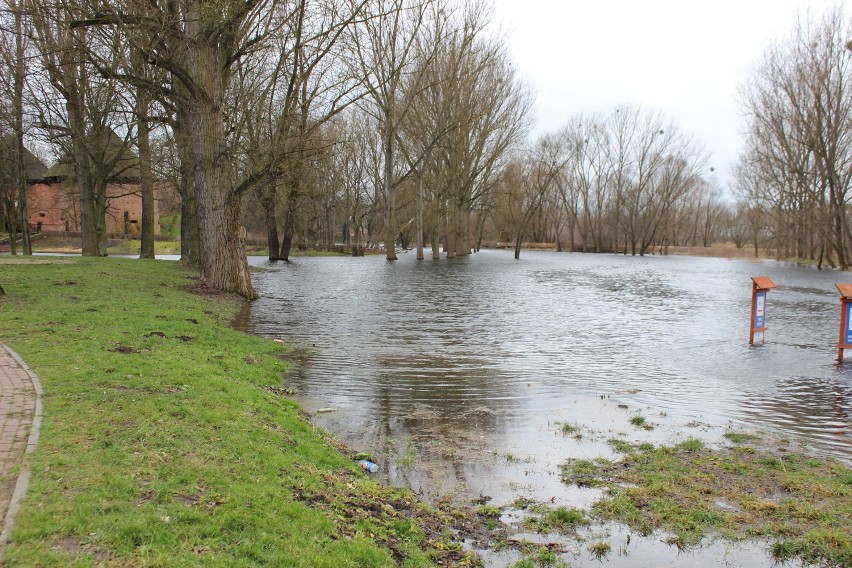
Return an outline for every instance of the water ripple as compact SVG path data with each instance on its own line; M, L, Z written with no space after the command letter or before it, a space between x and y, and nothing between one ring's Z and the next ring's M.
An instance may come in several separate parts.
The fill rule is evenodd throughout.
M261 298L251 306L250 325L253 332L302 345L312 351L308 365L288 378L307 397L362 408L375 423L394 424L424 404L461 430L471 427L458 418L481 406L489 411L489 434L512 436L532 430L527 419L531 412L558 413L575 401L611 397L669 416L674 424L698 420L774 430L846 460L852 460L852 371L833 365L839 308L833 282L845 279L843 274L800 269L782 264L678 257L633 257L569 254L526 253L520 262L500 252L484 252L468 258L417 261L407 254L394 264L379 258L300 258L289 264L262 263L267 270L253 276ZM768 294L765 342L747 346L751 280L756 272L770 276L779 286Z

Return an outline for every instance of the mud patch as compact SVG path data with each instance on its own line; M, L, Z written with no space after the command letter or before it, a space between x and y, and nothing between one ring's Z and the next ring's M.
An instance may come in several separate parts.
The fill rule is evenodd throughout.
M133 347L120 345L108 351L117 353L128 354L133 354L140 353L140 351Z
M481 517L470 511L433 509L423 504L410 492L376 487L374 491L361 485L357 475L349 470L344 471L319 473L325 482L323 491L302 490L294 493L295 498L314 507L333 512L340 521L338 529L344 538L355 537L359 527L366 521L379 527L374 536L377 541L390 550L397 564L402 564L406 558L404 551L406 546L396 532L402 521L410 520L423 530L426 536L417 544L422 550L426 550L439 566L480 566L479 558L468 550L469 546L489 542L498 536L495 531L488 528ZM448 538L448 527L454 535L452 539Z

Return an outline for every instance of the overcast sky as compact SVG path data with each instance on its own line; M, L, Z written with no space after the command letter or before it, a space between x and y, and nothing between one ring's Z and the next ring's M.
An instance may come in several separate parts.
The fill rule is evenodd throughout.
M495 21L501 26L518 71L536 93L536 132L554 131L564 125L572 114L588 111L608 112L621 103L660 111L712 153L709 165L715 168L720 182L727 184L740 149L742 122L738 101L737 87L747 78L769 42L792 33L799 15L818 14L839 3L825 0L582 0L495 0Z

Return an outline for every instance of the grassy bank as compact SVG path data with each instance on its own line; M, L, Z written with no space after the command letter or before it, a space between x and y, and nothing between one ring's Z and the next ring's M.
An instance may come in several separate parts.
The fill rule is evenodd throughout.
M284 398L278 388L285 365L282 345L232 330L227 325L241 304L234 297L208 294L195 288L196 274L174 263L123 259L0 258L0 281L7 294L0 297L0 339L18 352L38 374L44 386L44 424L34 462L30 488L4 557L13 566L312 566L463 565L472 563L448 537L448 526L464 520L462 515L444 516L417 503L410 493L378 487L322 433L312 428L296 405Z

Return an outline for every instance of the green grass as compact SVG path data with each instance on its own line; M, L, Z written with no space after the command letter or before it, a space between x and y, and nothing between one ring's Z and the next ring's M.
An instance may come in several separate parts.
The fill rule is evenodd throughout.
M299 407L281 395L285 348L273 342L232 330L227 326L241 304L235 297L189 292L198 276L176 263L128 259L48 258L0 259L0 281L7 294L0 297L0 340L16 350L39 376L44 388L44 422L33 463L31 485L5 551L4 564L18 566L325 566L423 566L449 561L475 563L447 534L453 520L422 505L408 492L380 487L363 473L330 439L307 423Z
M138 239L127 239L119 241L116 245L112 246L107 249L108 254L113 255L139 255L141 247L141 241ZM181 244L179 240L175 241L158 241L154 241L155 254L160 255L179 255L181 252Z
M570 435L576 438L582 438L581 428L580 424L562 423L560 429L562 433L566 435Z
M561 506L554 508L550 508L542 504L531 507L530 511L534 514L525 519L523 524L525 528L541 533L551 533L574 534L579 527L589 524L590 520L584 510Z
M588 548L589 552L595 556L599 560L608 555L611 551L611 543L604 541L596 541L589 545Z
M730 441L735 444L742 444L751 442L755 442L760 440L759 436L753 434L732 432L725 432L724 437Z
M160 234L164 236L169 236L173 237L178 241L180 237L181 225L181 214L177 214L173 215L160 215Z
M631 449L619 442L613 445L627 454L618 462L571 460L563 468L563 481L583 486L601 486L607 489L606 496L593 506L595 518L622 521L642 535L661 530L670 534L667 542L683 549L697 544L710 533L733 539L764 538L773 542L772 553L779 561L793 558L828 566L852 566L852 486L852 469L838 462L777 450L761 450L741 446L716 451L706 448L701 440L690 438L675 446Z
M483 517L495 519L499 519L502 514L502 510L497 507L489 505L480 505L476 510L477 514Z
M654 425L648 422L644 416L640 415L633 415L628 421L633 425L642 428L646 430L654 430Z
M563 483L574 484L581 487L598 487L603 485L602 477L603 473L611 463L604 459L598 458L594 460L576 459L569 459L562 467L561 476Z
M396 464L400 467L405 468L411 468L415 466L419 456L417 448L413 440L409 440L406 446L406 450L404 454L396 460Z

